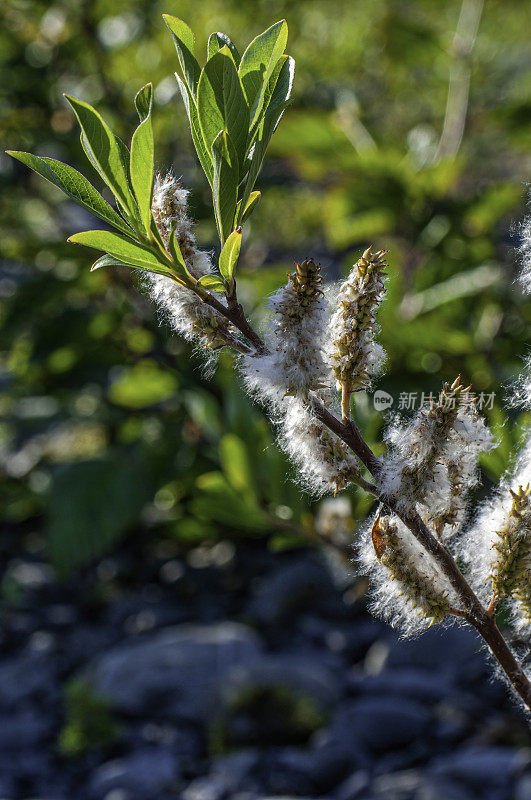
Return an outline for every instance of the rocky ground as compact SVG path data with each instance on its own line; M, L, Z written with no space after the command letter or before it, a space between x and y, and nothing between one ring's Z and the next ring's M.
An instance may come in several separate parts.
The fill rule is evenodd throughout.
M506 696L504 686L489 679L489 669L475 636L464 629L432 630L413 642L405 642L367 613L360 586L338 581L319 553L302 551L271 555L261 543L197 548L184 559L172 543L160 542L150 548L137 543L66 583L58 583L39 554L11 557L3 582L0 679L0 798L55 800L253 800L293 796L339 800L530 800L531 796L531 738L524 720Z

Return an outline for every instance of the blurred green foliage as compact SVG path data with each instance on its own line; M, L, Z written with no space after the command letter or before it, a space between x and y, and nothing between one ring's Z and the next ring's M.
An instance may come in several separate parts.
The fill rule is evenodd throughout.
M61 754L70 758L77 758L95 749L109 748L119 738L120 728L112 715L110 702L94 693L88 682L81 679L70 679L65 685L65 717L64 724L59 734L58 744Z
M485 5L474 50L462 68L470 71L470 91L464 137L457 153L442 158L437 148L444 122L450 72L460 57L453 38L463 3L432 0L389 1L259 0L151 1L15 0L2 3L4 23L0 32L1 146L64 159L101 185L83 157L74 118L62 96L64 91L94 103L119 135L127 139L136 123L132 97L150 79L155 85L154 123L157 167L174 171L190 189L197 236L205 250L214 246L215 231L208 187L195 160L186 118L173 75L176 55L161 16L164 11L181 17L195 30L200 50L213 29L224 30L240 45L283 16L290 26L289 50L297 61L294 100L272 141L271 153L257 186L264 192L242 247L240 294L258 320L264 306L259 299L282 283L293 260L312 255L326 265L330 280L339 278L369 242L390 249L390 296L381 313L382 341L389 355L389 369L379 386L393 394L437 391L440 381L461 374L478 392L497 393L490 416L502 444L483 464L488 478L494 481L508 462L526 417L503 410L504 385L517 374L525 350L531 310L514 287L511 223L523 212L523 182L529 173L530 72L525 7L519 0L493 0ZM286 477L291 471L276 447L265 417L242 395L225 354L213 379L206 376L199 358L158 323L148 301L136 292L130 275L111 270L89 274L90 256L64 241L73 231L91 227L91 217L21 165L1 155L0 363L2 368L0 513L4 527L47 531L50 555L62 574L111 547L125 533L137 529L175 538L187 546L224 537L273 535L277 546L299 543L312 525L312 505ZM358 419L370 440L376 442L385 422L367 397L357 401ZM354 516L364 516L368 499L353 492Z

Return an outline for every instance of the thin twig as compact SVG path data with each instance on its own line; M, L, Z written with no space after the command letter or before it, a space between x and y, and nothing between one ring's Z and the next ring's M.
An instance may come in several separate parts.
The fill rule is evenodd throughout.
M468 107L471 72L471 56L475 43L485 0L463 0L459 19L452 46L453 58L450 73L446 109L442 132L434 159L434 163L438 163L441 159L455 156L459 150L463 137Z

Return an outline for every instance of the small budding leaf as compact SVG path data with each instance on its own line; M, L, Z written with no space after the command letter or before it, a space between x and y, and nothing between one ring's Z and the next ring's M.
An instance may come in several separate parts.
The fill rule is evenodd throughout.
M214 275L204 275L199 279L198 284L212 291L219 292L225 292L226 287L222 280L218 276Z
M242 212L242 200L238 203L236 215L237 224L243 225L255 209L260 201L261 195L261 191L254 191L250 193L248 200Z
M221 252L219 260L219 265L220 273L230 286L232 286L234 269L238 260L241 246L242 236L242 230L240 226L239 228L230 234Z

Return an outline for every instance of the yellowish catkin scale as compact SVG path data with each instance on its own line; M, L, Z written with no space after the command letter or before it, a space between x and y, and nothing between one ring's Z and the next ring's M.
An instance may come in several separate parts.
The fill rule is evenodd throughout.
M364 389L369 385L370 347L375 325L375 311L382 300L385 290L384 281L387 276L386 272L385 251L372 252L372 245L363 254L355 266L346 282L342 285L339 296L339 308L334 316L333 325L334 338L332 348L331 358L333 371L337 382L342 392L342 410L344 418L349 418L350 398L353 392Z
M528 484L524 489L521 485L516 493L511 491L513 502L505 526L497 534L498 538L494 548L498 553L492 564L492 584L495 597L499 598L511 595L517 599L525 615L531 620L531 490Z
M285 302L277 305L275 309L280 318L278 325L280 330L286 329L303 318L308 308L322 293L321 287L323 280L321 274L321 265L315 263L313 259L307 259L300 264L296 263L295 273L288 274L288 285L286 289L287 298Z
M422 573L417 567L401 541L397 525L392 522L388 516L378 516L373 525L371 532L372 541L377 558L386 567L393 579L402 585L404 594L410 601L425 617L430 618L435 622L439 622L450 613L450 606L446 597L435 588L434 582L429 576Z

